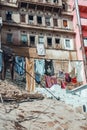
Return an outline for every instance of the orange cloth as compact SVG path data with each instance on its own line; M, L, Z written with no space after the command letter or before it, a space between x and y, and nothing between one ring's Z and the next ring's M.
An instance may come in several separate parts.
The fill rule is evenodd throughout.
M34 59L28 59L28 58L26 58L26 70L28 73L26 73L26 89L28 92L34 92L35 89L35 80L33 79L33 77L36 77L34 76ZM30 73L28 74L28 73ZM31 74L29 75L29 74ZM30 75L32 75L30 76ZM32 76L32 77L31 77Z

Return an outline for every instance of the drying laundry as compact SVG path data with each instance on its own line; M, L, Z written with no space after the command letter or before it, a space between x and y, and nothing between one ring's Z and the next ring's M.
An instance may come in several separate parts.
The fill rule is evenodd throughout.
M54 75L54 71L53 62L52 60L45 60L45 74L49 76L50 76Z
M65 81L67 82L71 82L71 78L69 74L70 73L65 73Z
M55 84L57 84L57 78L52 76L45 76L46 87L49 88L53 86Z
M76 74L77 80L78 82L82 82L83 80L83 66L82 62L76 62Z
M26 73L26 90L29 92L34 92L35 90L35 82L34 78L31 77L35 77L34 70L34 59L30 59L26 58L26 69L28 73Z
M61 88L64 89L66 88L66 83L63 81L61 81Z
M44 75L45 71L44 65L45 67L45 61L43 60L38 59L36 60L35 61L35 73L37 73L41 75Z
M35 75L35 79L38 84L40 84L41 80L41 75L37 73Z
M24 57L16 56L15 59L15 70L19 75L23 75L25 71L25 62Z

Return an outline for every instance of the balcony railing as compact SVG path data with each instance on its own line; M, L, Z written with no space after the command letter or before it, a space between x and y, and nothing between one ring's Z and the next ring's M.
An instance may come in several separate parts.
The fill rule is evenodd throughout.
M24 2L31 2L39 3L51 5L62 6L62 0L25 0ZM23 0L19 0L19 2L23 2L24 1Z

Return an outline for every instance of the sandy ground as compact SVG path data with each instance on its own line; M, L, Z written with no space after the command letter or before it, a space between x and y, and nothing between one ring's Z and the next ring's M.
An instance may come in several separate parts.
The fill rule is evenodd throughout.
M87 115L81 112L78 112L70 106L65 105L63 102L57 101L53 99L45 99L43 100L39 100L37 101L35 100L31 102L26 102L18 104L4 104L0 103L0 130L87 130Z
M83 111L82 107L74 108L73 106L69 105L67 105L62 101L54 99L50 99L45 97L43 100L37 100L35 99L24 102L3 102L3 98L2 101L1 103L0 101L0 130L87 130L87 113L83 112ZM19 89L19 86L9 80L1 81L0 79L0 94L8 93L6 94L9 95L10 95L14 93L15 92L20 94L21 93L25 91L21 89ZM1 96L0 98L1 100Z

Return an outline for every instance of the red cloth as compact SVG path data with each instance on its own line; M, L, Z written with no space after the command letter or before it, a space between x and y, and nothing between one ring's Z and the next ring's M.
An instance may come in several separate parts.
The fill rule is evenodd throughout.
M55 84L57 84L57 78L52 76L45 76L46 87L50 88L51 87Z
M66 83L63 81L61 81L61 88L64 89L66 88Z
M69 74L70 73L65 73L65 81L67 82L71 82L71 78Z
M77 81L76 77L75 77L71 79L72 84L73 83L77 83Z

